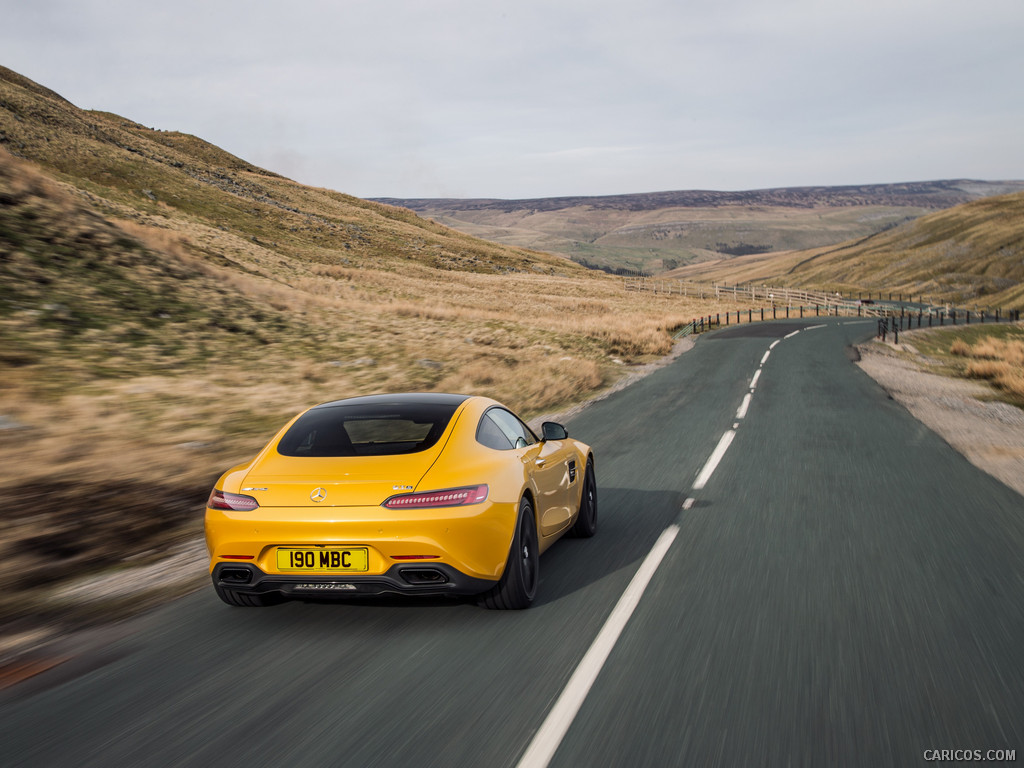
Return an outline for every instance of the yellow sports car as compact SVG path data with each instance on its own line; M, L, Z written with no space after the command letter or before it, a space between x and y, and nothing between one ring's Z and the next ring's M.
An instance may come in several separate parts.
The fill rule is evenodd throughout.
M290 421L253 460L229 470L218 480L207 502L205 529L214 589L223 601L234 606L264 606L287 598L350 597L388 593L435 595L474 595L489 608L516 609L528 607L538 591L539 555L564 534L592 537L598 520L594 458L588 445L570 438L564 426L545 421L540 439L513 412L487 397L426 393L366 396L313 406Z

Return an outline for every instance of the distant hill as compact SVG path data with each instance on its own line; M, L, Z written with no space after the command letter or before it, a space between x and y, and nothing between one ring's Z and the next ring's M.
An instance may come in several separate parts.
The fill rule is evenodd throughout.
M657 273L692 263L744 255L810 248L867 236L929 213L984 197L1024 190L1024 181L951 180L926 182L830 187L797 187L734 192L697 190L591 197L561 197L530 200L378 198L378 202L401 206L446 225L491 241L560 253L584 265L612 271L642 271Z
M753 282L851 292L879 291L921 295L940 301L995 307L1024 308L1024 193L1020 192L978 200L921 217L891 230L840 245L775 255L754 255L684 267L667 274L674 278L730 283Z

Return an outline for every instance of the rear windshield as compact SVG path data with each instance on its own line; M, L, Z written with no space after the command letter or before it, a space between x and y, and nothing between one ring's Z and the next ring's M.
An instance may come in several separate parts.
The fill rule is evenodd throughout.
M406 454L425 450L436 444L459 404L434 404L410 403L406 404L378 404L319 407L306 412L288 430L278 444L278 452L284 456L341 457Z

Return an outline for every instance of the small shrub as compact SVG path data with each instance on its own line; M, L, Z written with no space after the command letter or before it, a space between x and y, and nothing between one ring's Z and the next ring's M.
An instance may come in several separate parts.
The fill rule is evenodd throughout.
M972 378L978 378L992 380L1001 375L1006 373L1009 369L1008 365L1000 361L986 360L973 360L968 364L967 371L967 375Z
M961 339L955 339L950 348L950 353L957 356L967 357L971 356L971 346Z

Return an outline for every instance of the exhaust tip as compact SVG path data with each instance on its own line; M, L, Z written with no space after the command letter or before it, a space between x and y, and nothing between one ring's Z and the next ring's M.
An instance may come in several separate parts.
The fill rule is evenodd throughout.
M221 570L219 577L222 582L236 584L247 584L251 582L253 577L252 571L246 568L226 567Z
M411 585L436 584L442 584L448 582L448 577L442 572L436 569L428 568L418 568L414 569L404 569L400 572L403 579Z

